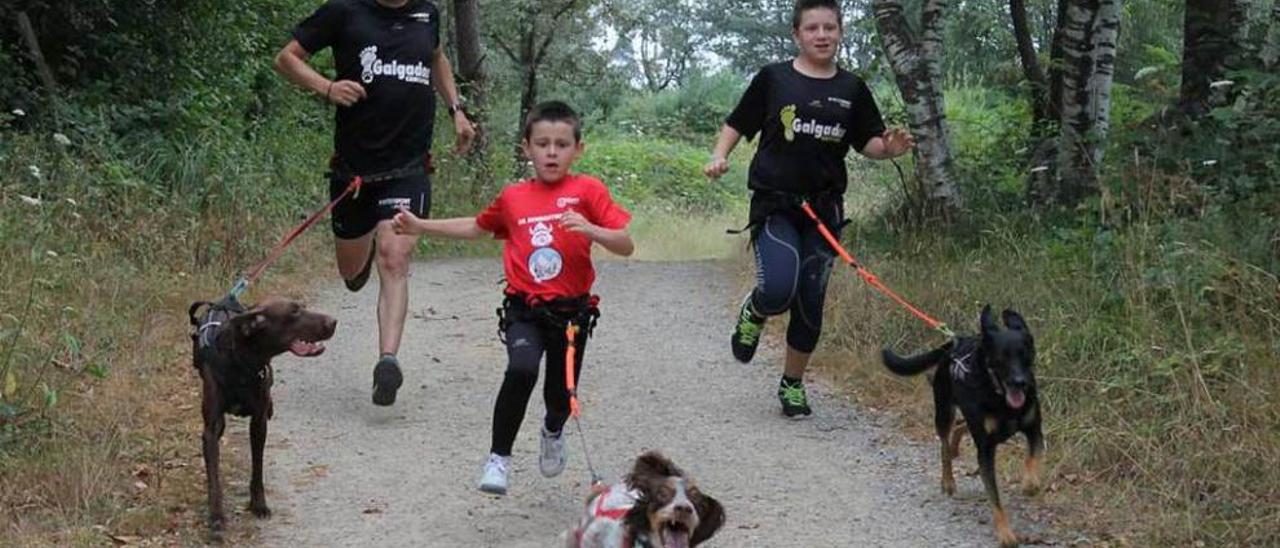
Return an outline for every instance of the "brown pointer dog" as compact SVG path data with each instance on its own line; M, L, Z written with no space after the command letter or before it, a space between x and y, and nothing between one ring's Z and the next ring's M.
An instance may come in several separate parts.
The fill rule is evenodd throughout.
M224 413L251 417L250 430L252 469L250 510L258 517L268 517L270 512L265 500L263 478L263 456L268 422L273 413L270 391L273 380L270 360L285 351L304 357L318 356L325 350L320 341L329 339L335 332L336 320L328 316L306 310L300 303L282 299L269 299L246 311L233 297L216 303L196 302L188 312L195 330L192 335L194 364L202 379L203 451L206 469L211 528L216 536L225 526L219 468L219 442L225 427ZM197 317L197 312L207 305L208 311Z

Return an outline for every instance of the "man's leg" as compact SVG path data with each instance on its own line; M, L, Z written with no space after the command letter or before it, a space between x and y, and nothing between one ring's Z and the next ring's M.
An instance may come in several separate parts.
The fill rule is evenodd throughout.
M378 270L380 287L378 304L379 350L381 354L396 354L399 348L407 313L409 264L418 239L417 236L395 234L390 221L380 221L377 228L377 251L376 262Z
M394 404L397 391L404 381L396 354L400 346L408 309L408 280L411 258L418 240L417 236L395 234L391 220L399 210L408 209L425 219L430 214L430 180L424 173L381 184L368 198L375 204L374 216L378 221L375 229L374 254L379 276L378 316L380 358L374 368L373 403L385 406Z
M335 238L335 254L339 275L346 281L352 281L366 272L369 260L373 251L372 247L374 242L374 232L371 231L365 235L352 239Z
M396 355L400 345L407 313L408 299L408 279L410 259L417 240L416 236L396 235L389 221L380 221L376 230L376 262L379 274L378 319L380 357L374 368L373 404L387 406L394 404L399 387L403 384L403 376Z
M363 196L352 195L338 202L331 213L330 218L335 239L335 256L339 274L350 291L358 291L368 279L373 250L374 234L377 219L374 214L372 202L367 194ZM346 177L331 175L328 180L330 199L336 199L343 194L349 182Z

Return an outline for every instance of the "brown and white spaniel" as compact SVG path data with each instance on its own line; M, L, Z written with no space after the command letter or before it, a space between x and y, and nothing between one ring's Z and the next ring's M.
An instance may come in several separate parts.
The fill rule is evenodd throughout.
M636 459L633 470L622 483L594 488L579 526L566 534L568 548L691 548L711 538L724 524L725 516L723 508L717 500L702 493L686 475L668 459L659 453L651 451Z

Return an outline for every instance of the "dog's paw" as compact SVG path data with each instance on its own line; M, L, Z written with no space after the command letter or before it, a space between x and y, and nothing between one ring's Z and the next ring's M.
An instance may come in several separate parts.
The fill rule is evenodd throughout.
M999 519L997 519L996 530L996 535L1001 548L1013 548L1019 546L1018 537L1008 525L1007 523L1001 523Z
M220 545L224 542L225 524L225 517L221 515L217 515L215 516L211 516L209 523L209 529L210 527L208 538L209 543L215 545Z
M944 478L941 484L941 490L943 494L949 497L954 496L956 491L956 486L954 478Z
M272 512L268 506L264 503L251 503L249 508L255 517L263 519L268 518L272 515Z
M1020 545L1017 537L1011 530L1007 530L997 534L1001 548L1016 548Z
M1022 491L1025 496L1033 497L1039 494L1042 490L1042 486L1039 478L1031 477L1023 479Z

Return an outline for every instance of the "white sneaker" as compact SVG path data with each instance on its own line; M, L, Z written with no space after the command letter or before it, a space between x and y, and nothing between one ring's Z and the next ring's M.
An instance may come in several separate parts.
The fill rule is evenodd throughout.
M490 454L487 461L484 466L483 474L478 488L483 492L500 495L506 495L508 488L508 479L509 457L505 457L495 454Z
M547 431L544 426L542 430L539 464L542 475L549 478L557 476L563 472L566 462L563 434L563 431L553 434Z

